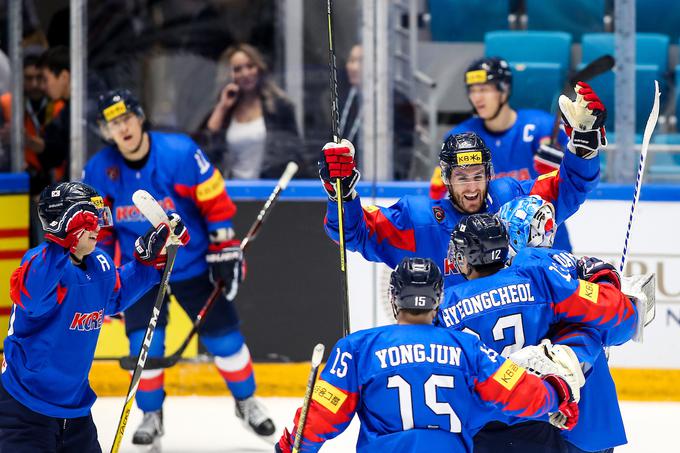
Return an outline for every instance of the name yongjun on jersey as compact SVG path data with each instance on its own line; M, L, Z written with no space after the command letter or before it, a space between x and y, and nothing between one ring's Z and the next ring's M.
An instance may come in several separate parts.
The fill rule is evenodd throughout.
M457 302L454 306L441 309L441 316L447 328L459 323L467 316L473 315L484 311L493 307L497 307L513 303L528 302L535 302L530 283L521 283L519 284L513 284L493 289L487 292L483 292L470 298L464 298Z
M389 366L395 366L414 363L436 363L444 365L460 366L460 362L461 348L447 345L437 344L405 344L407 345L394 346L375 351L375 356L379 359L381 368L386 368Z

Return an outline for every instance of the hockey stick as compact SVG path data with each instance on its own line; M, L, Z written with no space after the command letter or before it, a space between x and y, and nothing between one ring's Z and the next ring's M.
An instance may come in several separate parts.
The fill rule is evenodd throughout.
M304 398L296 428L296 433L292 451L292 453L297 453L300 447L303 435L303 431L306 424L306 420L316 379L321 361L323 358L325 348L323 344L319 343L314 348L311 363L310 373L308 379Z
M196 317L194 321L190 332L177 350L172 354L166 357L157 358L153 357L148 358L145 369L155 369L168 368L174 366L179 360L193 338L204 323L207 315L213 306L224 286L224 281L218 281L215 287ZM298 169L298 165L294 162L289 162L278 182L242 241L241 240L240 247L243 252L255 238L282 191L284 191ZM119 358L120 367L127 370L133 370L137 361L137 357L126 356Z
M343 299L342 302L342 326L343 336L349 335L349 307L348 278L344 227L343 208L343 198L341 178L337 178L335 182L335 188L337 201L339 240L340 260L341 282ZM329 74L331 98L332 134L335 143L340 143L339 130L339 124L337 80L337 73L333 31L332 12L332 0L327 0L328 39L329 49Z
M646 157L652 135L658 119L659 112L660 94L658 82L655 79L655 90L653 106L647 121L644 133L635 185L633 198L622 254L621 260L619 268L619 272L623 273L624 266L627 258L628 244L636 207L640 194L640 189L646 162Z
M612 69L615 64L615 59L610 55L604 55L592 61L582 69L569 78L562 91L562 94L568 95L570 92L573 96L573 89L575 84L579 81L588 81ZM551 146L554 147L558 144L557 139L559 134L561 118L560 110L558 105L554 120L551 137Z
M139 357L136 364L129 387L126 399L111 449L111 453L118 453L128 419L149 351L156 325L163 303L179 245L179 241L171 234L166 247L167 255L167 260L148 326L140 350ZM140 211L155 227L164 222L169 224L167 216L158 203L146 191L137 191L133 196L133 201Z

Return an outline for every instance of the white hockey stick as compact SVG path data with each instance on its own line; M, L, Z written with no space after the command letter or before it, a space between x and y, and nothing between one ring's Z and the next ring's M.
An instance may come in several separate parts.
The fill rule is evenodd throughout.
M118 453L134 399L139 384L158 319L161 311L178 248L180 244L177 239L173 242L173 235L171 235L166 246L167 254L167 260L153 308L148 326L145 333L136 364L128 390L123 410L121 414L110 453ZM162 223L170 224L167 215L155 199L147 191L140 190L133 193L133 201L142 214L156 227Z
M652 134L654 130L658 119L659 111L660 94L658 82L655 79L655 94L653 106L647 121L643 137L639 164L637 173L633 199L624 244L619 271L623 273L628 250L628 244L634 217L636 207L640 194L640 189L645 167L647 153Z
M299 451L303 436L303 432L306 422L306 420L316 379L318 373L318 369L323 358L325 348L323 344L319 343L314 347L311 363L310 375L309 375L303 403L297 425L295 438L292 450L292 453L296 453Z

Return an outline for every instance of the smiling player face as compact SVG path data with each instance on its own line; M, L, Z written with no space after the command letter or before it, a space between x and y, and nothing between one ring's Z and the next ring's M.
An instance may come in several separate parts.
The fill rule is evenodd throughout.
M464 213L471 214L479 212L483 205L486 194L488 181L484 165L470 165L472 166L454 167L451 171L449 190L453 201L457 208Z

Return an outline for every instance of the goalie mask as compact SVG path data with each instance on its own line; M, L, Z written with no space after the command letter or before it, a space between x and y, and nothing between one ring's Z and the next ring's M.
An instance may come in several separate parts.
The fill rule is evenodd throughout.
M441 301L443 293L443 279L440 269L433 260L425 258L407 258L402 260L395 270L391 273L390 281L389 297L395 319L400 309L415 310L424 312L437 309Z
M526 247L552 247L557 229L554 205L535 195L523 197L519 197L503 205L497 214L507 227L509 238L510 258Z

